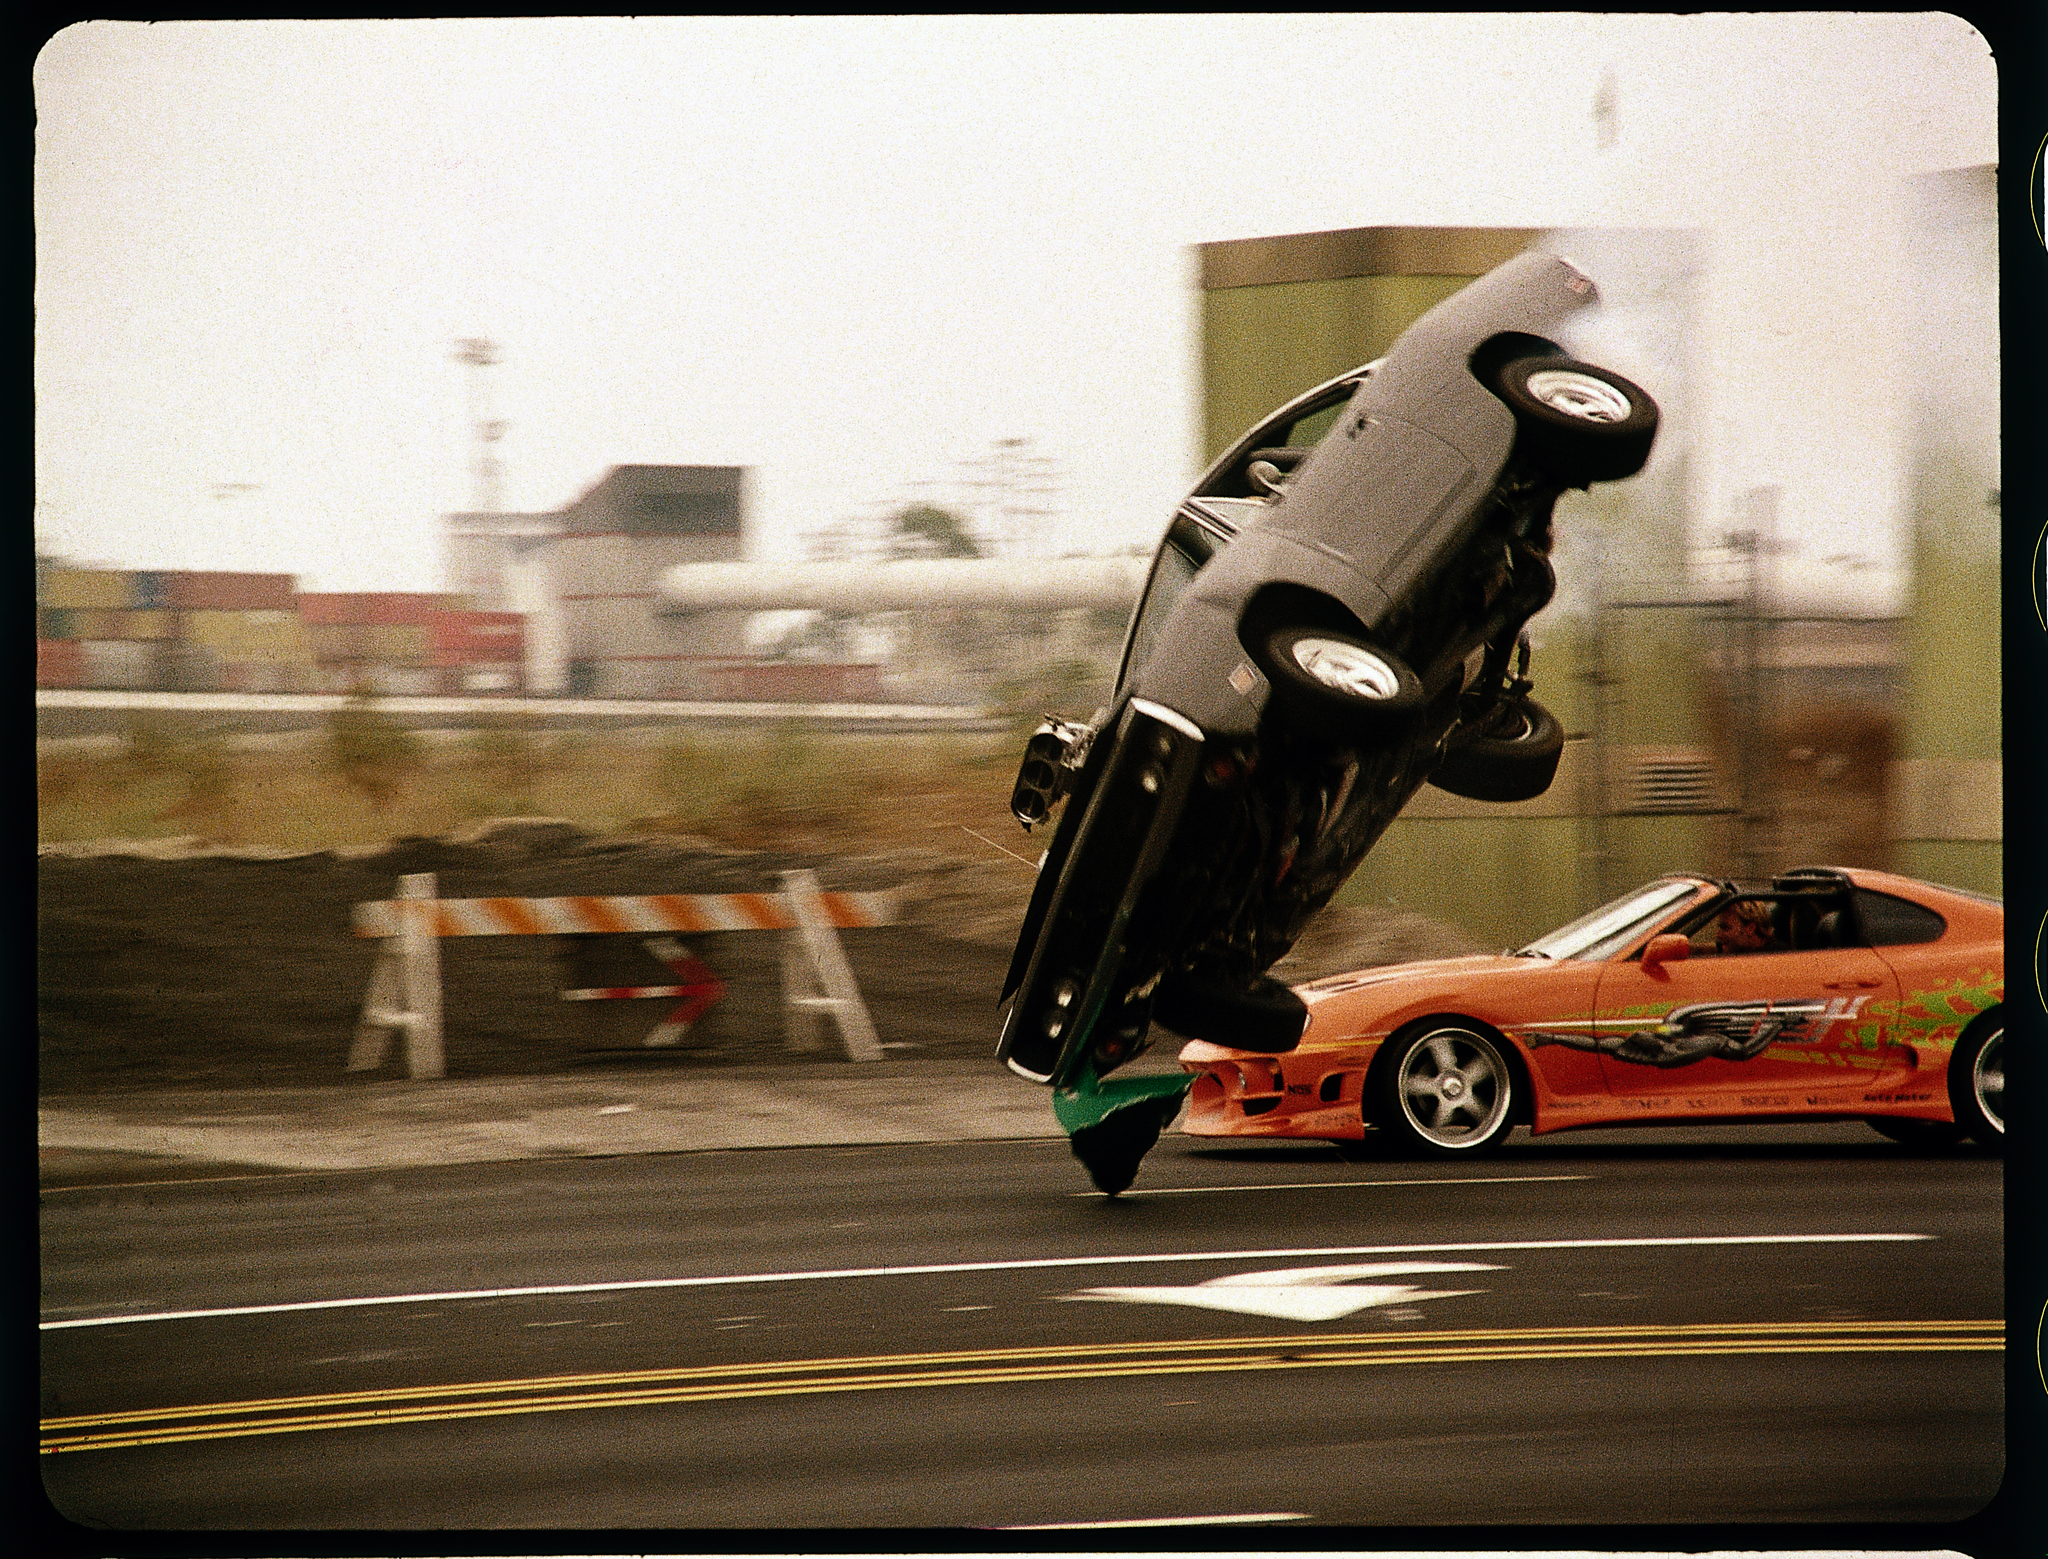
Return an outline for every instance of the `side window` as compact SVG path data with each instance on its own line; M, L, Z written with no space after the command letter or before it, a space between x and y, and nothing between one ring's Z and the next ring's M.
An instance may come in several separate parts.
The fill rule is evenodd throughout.
M1755 897L1741 897L1725 902L1686 929L1693 956L1730 956L1790 950L1773 900Z
M1164 622L1172 607L1199 570L1200 564L1175 540L1169 539L1162 546L1138 607L1120 680L1127 678L1141 668L1152 652Z
M1938 939L1946 929L1946 920L1936 912L1904 899L1870 890L1858 890L1855 895L1855 910L1865 939L1872 945L1895 945L1925 943Z
M1351 402L1348 398L1300 419L1290 429L1284 442L1288 447L1311 447L1320 442Z

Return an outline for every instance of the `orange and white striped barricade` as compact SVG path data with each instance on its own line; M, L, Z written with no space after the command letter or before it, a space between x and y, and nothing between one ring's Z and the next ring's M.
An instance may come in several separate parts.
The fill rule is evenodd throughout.
M406 1031L408 1074L419 1079L446 1075L440 1036L438 937L493 935L570 935L781 930L790 933L783 960L785 1006L791 1049L816 1049L820 1014L836 1022L850 1060L879 1060L884 1053L836 934L838 930L894 924L897 902L893 894L825 892L811 871L782 872L783 892L538 898L437 899L432 873L401 878L401 898L355 905L354 934L383 940L348 1063L349 1071L381 1066L393 1028ZM685 987L661 987L660 994L680 994Z

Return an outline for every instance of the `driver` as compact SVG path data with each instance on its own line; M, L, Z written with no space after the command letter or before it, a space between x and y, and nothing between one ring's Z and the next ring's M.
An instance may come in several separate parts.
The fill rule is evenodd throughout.
M1716 952L1726 954L1750 953L1771 950L1776 946L1767 905L1760 901L1745 899L1726 906L1717 917L1715 925Z

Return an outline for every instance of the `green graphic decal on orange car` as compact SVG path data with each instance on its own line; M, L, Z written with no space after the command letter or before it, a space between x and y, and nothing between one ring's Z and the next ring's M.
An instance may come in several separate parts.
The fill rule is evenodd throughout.
M1952 1050L1963 1029L1979 1014L2003 1002L2003 970L1976 967L1951 980L1939 981L1926 988L1909 991L1901 1005L1898 1027L1902 1035L1910 1033L1914 1041L1943 1051Z

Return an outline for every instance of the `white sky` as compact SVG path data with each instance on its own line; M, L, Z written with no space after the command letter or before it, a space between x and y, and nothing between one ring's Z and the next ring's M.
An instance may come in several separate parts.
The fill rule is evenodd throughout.
M504 351L490 378L508 510L555 510L621 462L748 464L757 557L798 556L804 533L917 496L958 497L963 466L1003 438L1027 438L1058 472L1056 552L1150 545L1199 459L1194 244L1229 238L1376 225L1694 226L1710 255L1700 332L1699 513L1723 522L1748 487L1779 483L1783 523L1812 557L1858 553L1895 589L1904 533L1904 179L1996 160L1996 70L1983 39L1952 15L1814 13L1707 17L1551 15L610 19L82 24L53 38L37 64L37 544L110 566L293 571L306 589L440 588L440 515L475 503L467 384L452 342L488 334ZM1592 107L1611 72L1618 138L1601 148Z

